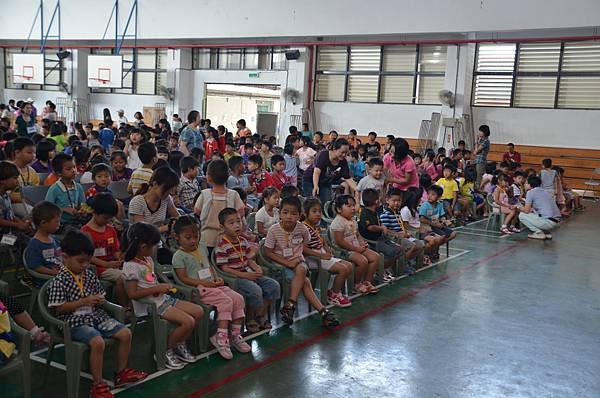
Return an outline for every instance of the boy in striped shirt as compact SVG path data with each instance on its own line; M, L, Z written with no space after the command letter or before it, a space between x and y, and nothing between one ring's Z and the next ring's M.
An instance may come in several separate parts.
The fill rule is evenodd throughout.
M246 317L246 327L249 333L255 333L262 329L270 329L271 325L267 320L266 315L271 303L279 299L280 295L280 287L278 282L271 278L264 276L262 269L255 261L256 251L242 235L242 223L238 211L232 208L226 208L218 213L219 223L223 226L224 233L214 250L216 265L223 271L237 278L239 291L248 306Z

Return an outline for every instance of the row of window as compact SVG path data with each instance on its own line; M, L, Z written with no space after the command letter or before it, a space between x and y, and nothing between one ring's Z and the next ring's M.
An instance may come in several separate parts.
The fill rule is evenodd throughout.
M160 86L167 86L167 49L121 49L119 53L123 58L123 73L122 88L90 88L91 92L98 93L141 94L142 95L158 95ZM114 49L93 49L91 54L102 55L109 55L114 54Z
M280 47L261 47L257 48L194 48L192 65L193 69L250 70L287 70L287 61L285 55L286 48Z
M31 84L17 84L13 83L13 63L12 55L22 53L21 49L15 48L6 48L4 52L5 78L5 87L13 89L44 90L55 91L60 91L59 83L63 80L63 74L65 70L64 64L64 60L59 60L55 53L48 51L45 54L45 64L44 68L45 80L45 85ZM25 50L25 53L39 53L39 50L30 48Z
M436 45L395 45L391 46L368 46L320 47L318 51L315 84L315 101L322 101L419 104L439 104L438 93L443 90L447 57L446 46Z
M526 43L487 43L478 45L475 65L473 91L473 105L480 106L505 107L564 108L600 109L600 42L588 41L584 42Z

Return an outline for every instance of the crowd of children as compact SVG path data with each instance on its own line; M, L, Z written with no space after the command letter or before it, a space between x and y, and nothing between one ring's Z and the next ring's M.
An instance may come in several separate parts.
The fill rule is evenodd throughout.
M16 237L13 245L23 252L27 268L51 278L48 305L59 318L70 325L74 339L90 345L90 368L94 380L92 397L111 397L102 375L103 338L112 337L119 341L117 386L141 380L146 374L126 367L132 333L100 308L107 297L101 282L114 286L112 299L138 316L146 314L148 305L155 306L157 315L177 326L168 335L166 367L176 370L195 360L186 343L203 314L203 308L173 294L175 282L197 288L200 302L217 307L217 332L209 339L223 358L232 359L231 347L244 354L252 350L241 336L272 328L269 312L282 296L286 299L280 310L284 323L292 325L300 293L321 316L325 327L335 327L340 322L326 306L350 307L352 293L367 295L378 293L377 284L394 279L393 266L402 259L406 275L439 259L439 247L457 237L453 227L496 211L505 215L500 231L505 234L520 233L520 212L536 210L527 190L534 187L537 204L547 194L562 207L562 215L582 207L579 197L563 182L564 171L545 159L539 177L535 171L520 169L520 158L511 144L502 164L488 163L479 185L471 153L462 141L447 156L444 147L419 154L409 151L405 140L388 135L386 145L379 144L376 132L369 132L367 142L361 143L353 129L344 140L333 130L327 140L322 132L292 128L282 148L271 138L251 133L242 119L234 135L221 126L215 129L192 110L185 126L175 114L172 125L163 119L153 128L144 125L140 114L132 126L123 121L122 111L118 127L107 117L95 132L92 125L79 126L69 135L62 121L44 120L53 136L28 128L15 131L3 126L0 171L0 225L3 234ZM318 268L335 275L324 304L315 293L310 275ZM22 188L41 184L40 173L44 173L47 195L42 203L27 203ZM175 276L173 283L162 283L157 264L173 265ZM345 192L328 192L331 202L323 203L311 194L340 185ZM110 188L117 183L125 183L130 197L118 201ZM336 212L332 220L323 217L326 204ZM282 274L266 274L263 267L280 269ZM84 191L82 184L85 180L94 185ZM380 272L380 253L384 261L384 272ZM46 280L32 281L39 288ZM354 286L346 287L352 274ZM320 229L329 222L327 233Z

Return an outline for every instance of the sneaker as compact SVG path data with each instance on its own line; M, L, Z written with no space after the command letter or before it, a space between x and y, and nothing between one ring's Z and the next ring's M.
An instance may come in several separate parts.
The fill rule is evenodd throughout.
M514 226L510 226L509 229L511 232L516 233L520 233L521 231L520 229Z
M528 235L528 238L533 239L541 240L545 240L546 239L546 235L544 232L540 231Z
M552 235L548 233L545 233L545 238L549 240L553 239L552 238Z
M282 321L286 324L291 326L294 322L295 307L295 303L291 301L289 301L281 308L280 312L282 317Z
M179 370L185 367L185 363L180 360L172 349L168 349L166 353L166 362L165 364L166 368L173 370Z
M500 230L500 232L504 234L505 235L510 235L513 233L505 226L503 226Z
M100 382L92 385L92 388L90 392L90 396L93 398L113 398L114 396L110 391L110 390L109 386L105 383L104 382Z
M390 271L386 269L384 272L383 281L386 282L390 282L394 280L394 278L391 272L392 271Z
M343 308L346 308L351 306L352 305L351 301L340 292L341 293L332 293L332 294L328 299L328 304Z
M208 339L211 343L217 350L220 355L224 358L228 360L234 358L230 348L229 341L227 335L221 333L217 333Z
M175 353L180 360L187 363L192 363L196 362L196 358L190 353L186 345L182 343L177 346L175 350Z
M135 383L144 379L149 375L142 371L135 370L130 368L126 368L115 374L115 387L118 388L130 384Z
M250 345L246 342L244 341L240 334L236 335L230 335L230 342L231 346L241 353L247 353L251 351L252 349Z
M321 313L322 317L322 322L325 327L329 329L339 326L340 323L332 312L327 311L329 310L323 310L325 311Z

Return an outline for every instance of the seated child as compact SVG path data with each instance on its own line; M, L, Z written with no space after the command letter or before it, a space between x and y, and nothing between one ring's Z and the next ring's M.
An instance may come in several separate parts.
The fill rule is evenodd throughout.
M226 183L228 179L228 170L227 163L223 160L212 160L207 169L207 180L213 187L201 191L194 208L196 215L200 218L201 232L201 240L206 246L210 254L219 241L219 236L222 232L222 228L218 218L219 212L225 208L235 208L243 218L245 205L241 200L237 192L227 188Z
M115 284L115 296L118 303L122 306L129 307L129 301L127 296L123 274L121 270L123 262L119 239L115 228L110 225L111 220L117 215L118 208L116 200L107 192L95 195L92 200L90 205L93 211L93 215L90 221L82 227L81 231L89 235L92 240L95 248L91 262L95 266L97 275L100 280L108 281Z
M386 228L385 233L395 241L398 242L404 251L406 262L406 272L411 275L415 270L412 265L422 264L423 251L424 247L424 243L412 236L410 232L406 229L401 217L400 213L403 206L403 192L396 188L390 188L387 193L386 198L386 205L379 217L382 226ZM394 252L389 249L389 244L385 244L382 248Z
M117 372L115 376L115 387L119 387L142 380L147 377L146 373L126 367L131 345L131 331L122 324L112 318L100 307L105 301L105 292L100 282L93 271L88 265L94 251L94 246L88 236L79 231L70 230L65 236L61 246L63 258L63 266L58 274L50 283L48 290L48 306L55 309L57 318L70 325L72 339L90 345L89 365L93 380L91 397L112 397L109 386L102 379L103 357L105 345L104 338L112 338L117 340L120 345L117 358Z
M197 178L199 170L199 164L197 160L189 155L181 159L180 164L182 176L177 187L176 195L179 199L179 208L183 209L186 213L193 213L194 200L201 190L201 188Z
M508 178L505 174L500 174L496 177L498 182L497 189L493 192L494 204L496 205L493 207L505 215L504 222L500 228L500 232L509 235L513 233L518 233L521 231L516 226L518 219L518 210L516 205L510 204L507 190L510 189Z
M451 217L455 217L456 212L456 216L460 215L460 206L457 205L459 187L454 177L456 170L452 163L446 163L443 168L443 177L436 182L437 185L443 188L443 192L441 199L447 214Z
M238 210L231 208L225 208L219 212L218 218L224 232L219 241L214 254L216 264L223 271L237 278L239 290L248 306L248 311L246 315L246 327L248 332L255 333L263 329L272 329L266 315L270 305L280 297L280 287L277 281L263 275L263 270L256 262L257 250L251 248L247 240L240 235L242 228L242 223Z
M180 246L173 256L173 267L179 279L187 285L194 286L198 289L200 301L204 304L213 305L217 308L217 332L209 339L223 358L229 359L233 357L230 347L230 343L238 351L242 353L251 352L251 347L242 339L241 330L244 320L244 310L245 304L242 296L225 285L223 279L218 277L216 273L210 267L209 260L202 255L199 246L199 228L193 216L182 216L175 223L173 229Z
M284 171L285 167L285 161L283 156L275 154L271 158L271 163L272 171L271 175L273 182L273 186L279 190L280 190L286 185L290 184L290 178L286 175Z
M112 153L110 160L112 169L112 181L123 181L121 180L130 181L133 171L133 170L127 167L127 157L123 151L116 151Z
M379 257L377 253L370 249L366 241L359 235L357 223L354 219L356 212L356 203L353 197L349 195L341 195L336 198L335 204L336 216L330 225L330 229L334 243L339 247L347 252L347 259L355 265L355 283L354 290L361 294L374 294L378 293L378 289L373 286L372 281L379 264Z
M228 163L230 171L230 175L227 181L227 186L229 189L242 188L247 195L247 199L252 208L257 208L259 200L254 194L256 190L256 187L250 184L247 176L243 174L245 167L243 159L241 156L234 156L229 159Z
M331 289L327 291L328 304L344 308L352 306L350 299L341 292L349 275L352 273L353 265L346 261L333 257L330 248L322 237L320 225L322 213L321 202L316 198L310 198L305 201L304 208L306 217L304 223L308 229L310 234L310 241L305 245L303 253L307 256L316 257L320 260L320 267L324 270L335 275L334 281ZM310 257L306 259L310 269L316 269L319 265Z
M6 161L0 161L0 212L2 216L0 219L0 235L7 235L12 236L14 240L13 245L18 248L19 254L27 244L29 239L27 234L31 232L32 228L31 223L16 216L14 212L10 197L10 192L14 191L19 185L19 170L13 163Z
M269 229L264 245L265 254L269 259L285 268L286 281L291 281L290 297L281 310L282 319L285 324L292 325L298 296L302 290L307 301L321 314L323 325L327 328L338 326L339 322L335 317L319 300L314 291L308 276L308 267L302 254L304 246L310 242L311 238L307 227L299 221L302 210L301 202L298 198L290 197L282 201L280 207L280 221Z
M419 203L422 190L421 188L412 187L403 193L403 206L400 213L405 230L414 236L419 237L424 243L424 253L428 253L423 258L423 265L431 265L430 255L438 252L440 246L443 238L434 234L429 231L422 231L418 210Z
M286 185L281 189L280 194L280 199L284 199L288 197L299 197L300 195L300 191L297 186L291 185Z
M357 203L362 203L362 193L367 189L374 189L381 193L383 192L385 179L383 175L383 169L384 165L381 158L376 157L369 160L368 165L368 175L360 179L357 185L356 193L356 197L355 199Z
M436 185L431 185L428 190L428 201L422 204L419 211L420 219L421 223L430 226L431 232L443 238L440 243L444 244L452 240L456 237L456 232L449 227L453 223L446 218L446 213L442 204L438 201L443 192L442 188ZM439 254L434 254L432 259L436 260L439 259Z
M269 187L264 190L262 199L263 205L256 214L255 219L255 230L260 237L265 237L269 228L273 225L279 222L279 211L280 193L278 189L274 187Z
M154 270L154 263L152 258L161 239L160 231L153 225L143 222L138 222L130 227L123 242L125 248L123 271L125 277L128 296L132 301L136 316L146 315L148 305L154 305L159 316L177 326L169 334L167 343L166 362L165 366L170 369L177 370L181 369L188 363L192 363L196 361L195 357L190 353L186 345L186 340L192 333L197 323L204 316L202 307L187 301L177 299L167 293L173 291L173 285L166 283L159 283Z
M11 327L8 310L4 303L0 300L0 369L11 357L15 351L16 347L16 341L15 337L11 333Z
M85 194L87 206L91 206L96 195L100 193L107 193L113 196L113 194L109 187L112 178L110 167L104 163L100 163L93 166L91 172L94 185L86 190ZM123 203L117 199L116 201L118 210L115 216L118 220L125 220L125 211Z
M40 179L38 174L31 166L35 156L35 145L29 138L23 137L17 137L12 143L12 160L18 171L18 185L11 190L10 197L13 204L14 213L19 217L23 218L28 216L31 210L31 205L24 202L21 193L22 187L29 186L35 186L40 184Z
M274 186L275 184L272 177L270 173L269 173L264 170L262 165L263 161L260 155L250 155L248 162L248 168L250 175L248 178L250 185L255 187L256 191L255 194L257 198L260 198L264 189L270 186Z
M86 212L82 206L85 202L84 192L82 186L78 183L74 181L76 174L76 167L72 157L65 154L59 154L52 160L52 165L55 173L59 176L59 180L48 189L45 200L55 204L62 210L61 223L63 226L70 225L80 227L84 224L84 219Z
M512 187L513 192L513 196L515 200L513 204L523 204L525 199L526 189L525 187L526 175L523 171L516 171L514 175Z
M357 151L354 150L350 152L350 158L348 163L350 170L352 176L355 181L359 181L365 176L366 166L364 161L360 157Z
M143 163L142 167L135 169L132 174L128 186L128 193L133 196L139 191L143 184L148 184L153 174L153 167L157 161L157 154L156 147L151 142L147 142L140 145L138 149L139 160Z
M51 235L58 231L60 224L61 211L59 207L52 203L46 201L37 204L33 209L32 214L32 220L36 228L36 233L30 241L25 250L25 259L27 267L36 272L47 275L49 279L59 273L61 260L61 251L59 242ZM34 278L33 282L34 286L40 288L46 280Z

